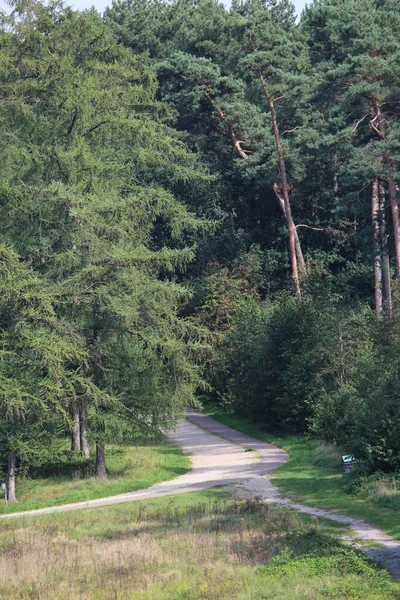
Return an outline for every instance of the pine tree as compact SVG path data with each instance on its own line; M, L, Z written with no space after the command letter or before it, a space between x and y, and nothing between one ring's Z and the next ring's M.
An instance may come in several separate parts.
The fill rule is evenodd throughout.
M367 0L363 1L343 0L339 4L328 1L308 8L305 13L304 25L309 34L312 61L320 74L320 102L325 104L330 134L338 138L352 139L354 157L358 156L354 167L362 156L359 149L363 149L364 171L362 185L367 182L373 187L374 211L375 236L376 308L380 312L379 288L383 276L385 298L384 303L390 311L391 302L388 273L388 259L386 247L386 227L385 186L388 190L392 215L397 275L400 282L400 229L396 191L397 138L394 124L398 117L398 80L399 69L397 56L399 51L400 15L395 5ZM378 267L377 262L379 254L386 257ZM378 186L380 190L380 204L377 200L376 191ZM345 168L349 171L348 162Z
M247 184L255 182L257 196L263 187L267 187L269 195L275 196L290 233L291 261L297 295L300 291L297 262L303 277L305 273L305 263L297 228L293 222L287 177L288 161L285 155L293 140L284 140L282 134L294 133L302 123L299 106L292 108L293 103L298 103L299 90L303 85L308 64L306 46L302 43L295 20L293 4L286 2L235 2L230 13L223 6L212 0L202 0L201 2L179 1L165 6L161 16L158 3L115 3L106 12L106 21L119 40L135 50L146 44L146 36L141 34L134 16L145 9L148 23L152 23L155 31L162 27L165 36L163 45L155 52L150 40L147 50L158 59L158 70L163 96L179 111L183 127L196 132L195 140L207 155L212 147L213 159L219 150L224 172L228 171L225 157L228 147L236 160L235 170ZM266 197L261 198L262 207L249 195L248 201L254 216L265 211ZM275 90L280 98L279 120L276 111ZM201 139L198 130L192 126L195 119L202 130ZM215 132L222 138L216 149ZM164 27L166 20L171 28ZM295 176L291 186L295 188Z

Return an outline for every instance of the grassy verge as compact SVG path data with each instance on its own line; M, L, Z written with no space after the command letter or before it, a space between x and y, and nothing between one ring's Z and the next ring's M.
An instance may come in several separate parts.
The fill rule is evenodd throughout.
M0 563L0 600L64 600L67 596L71 600L227 600L309 600L322 598L334 600L391 600L399 597L400 585L394 582L385 571L372 564L359 552L340 543L334 526L313 518L304 518L294 511L272 508L256 501L233 502L222 490L214 489L173 498L165 498L81 512L20 519L2 524Z
M106 450L106 459L109 478L105 481L96 480L92 475L94 471L94 466L91 461L65 465L62 470L54 466L55 475L48 469L45 477L26 478L19 481L17 487L18 504L9 505L7 509L2 501L0 509L1 514L89 500L142 489L161 481L174 478L186 472L190 467L190 460L188 456L184 455L180 448L171 445L162 439L152 444L141 444L136 452L135 446L109 446Z
M288 463L275 472L272 479L282 494L298 502L309 505L360 518L371 524L381 528L396 539L400 539L400 513L396 505L386 506L367 497L345 493L343 488L348 480L348 475L344 474L341 466L339 454L333 447L308 440L305 436L282 435L265 432L256 424L227 412L223 412L219 407L210 405L203 407L206 414L226 425L253 437L273 444L289 452L290 457Z

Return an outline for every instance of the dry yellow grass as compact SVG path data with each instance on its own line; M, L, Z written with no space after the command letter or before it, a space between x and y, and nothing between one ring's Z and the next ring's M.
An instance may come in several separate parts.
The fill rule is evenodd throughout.
M9 600L221 600L225 599L256 600L270 598L275 600L320 598L320 591L333 585L334 595L324 594L324 598L340 599L387 600L396 598L390 578L383 572L372 567L356 553L344 548L321 528L317 522L305 523L297 513L269 508L257 502L234 502L219 498L216 491L194 495L174 501L165 499L145 504L127 505L77 514L53 515L35 520L27 519L5 524L1 538L0 567L0 600ZM312 560L317 551L324 561L318 569L312 568L308 574L303 566L296 567L303 560Z

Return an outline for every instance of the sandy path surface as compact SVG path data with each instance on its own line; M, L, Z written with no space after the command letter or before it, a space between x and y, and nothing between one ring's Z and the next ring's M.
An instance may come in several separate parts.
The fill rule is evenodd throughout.
M91 508L195 491L219 485L230 485L237 497L251 497L258 496L267 502L272 502L310 514L329 519L348 525L359 539L377 543L382 547L364 550L369 556L384 566L396 577L400 579L400 542L390 537L380 530L352 517L336 514L325 510L304 506L281 497L268 478L268 473L287 462L288 456L286 452L276 447L243 434L221 424L202 414L192 411L187 414L187 419L181 423L176 432L169 435L171 440L183 448L192 458L192 470L172 480L160 483L146 489L89 501L15 513L0 515L0 519L39 515Z
M231 434L231 439L223 439L219 429L224 427L211 419L195 412L188 412L188 419L181 423L176 432L169 434L169 438L191 456L192 468L189 472L174 479L159 483L145 489L88 501L0 515L0 519L32 516L92 508L133 501L190 492L208 488L217 485L226 485L238 483L244 480L258 479L264 474L284 464L288 459L287 453L275 447L253 439L227 428ZM211 424L207 424L208 432L204 429L207 425L202 423L201 418L207 419ZM271 494L276 492L266 479L262 480L271 488Z
M383 565L393 576L400 580L400 542L387 535L381 530L353 517L333 513L329 511L303 505L281 497L278 491L264 475L282 464L282 451L272 446L254 439L223 425L204 415L196 413L189 413L188 418L193 422L213 433L237 444L256 450L264 459L264 464L270 466L268 470L263 470L263 459L259 464L258 474L254 471L251 477L247 477L244 473L241 481L234 482L233 490L236 496L245 498L257 496L268 502L276 503L305 513L332 520L349 526L354 533L354 536L345 536L343 540L354 542L354 538L367 542L380 543L380 547L369 549L359 546L369 557ZM278 452L274 455L274 449Z

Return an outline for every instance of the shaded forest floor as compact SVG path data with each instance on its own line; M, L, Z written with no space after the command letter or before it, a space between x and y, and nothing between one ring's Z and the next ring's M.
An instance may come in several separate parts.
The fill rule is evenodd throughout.
M400 597L400 585L392 580L388 574L356 550L341 543L337 538L346 530L342 526L283 508L275 508L254 500L232 501L224 491L213 489L171 498L164 498L92 510L32 518L26 517L2 523L0 563L0 599L60 600L65 598L95 600L123 599L128 600L212 600L311 599L324 598L335 600L346 599L388 600Z
M343 473L340 452L336 447L310 440L304 436L277 434L264 431L257 425L245 419L223 411L218 406L206 405L203 410L207 415L229 427L266 442L271 443L289 452L289 461L271 475L271 479L283 496L300 503L328 510L331 512L345 514L362 519L372 525L377 526L396 539L400 539L400 491L390 477L373 481L371 480L358 489L353 487L351 475Z
M18 503L9 505L6 509L4 502L0 502L0 514L4 514L95 499L147 488L156 483L174 478L190 470L190 460L179 447L172 445L163 437L151 442L140 442L137 451L135 445L108 446L106 450L106 459L109 478L105 481L95 479L94 455L90 460L83 460L78 453L65 452L66 460L57 464L42 465L37 473L19 480L17 486ZM68 441L61 441L61 444L67 447Z

